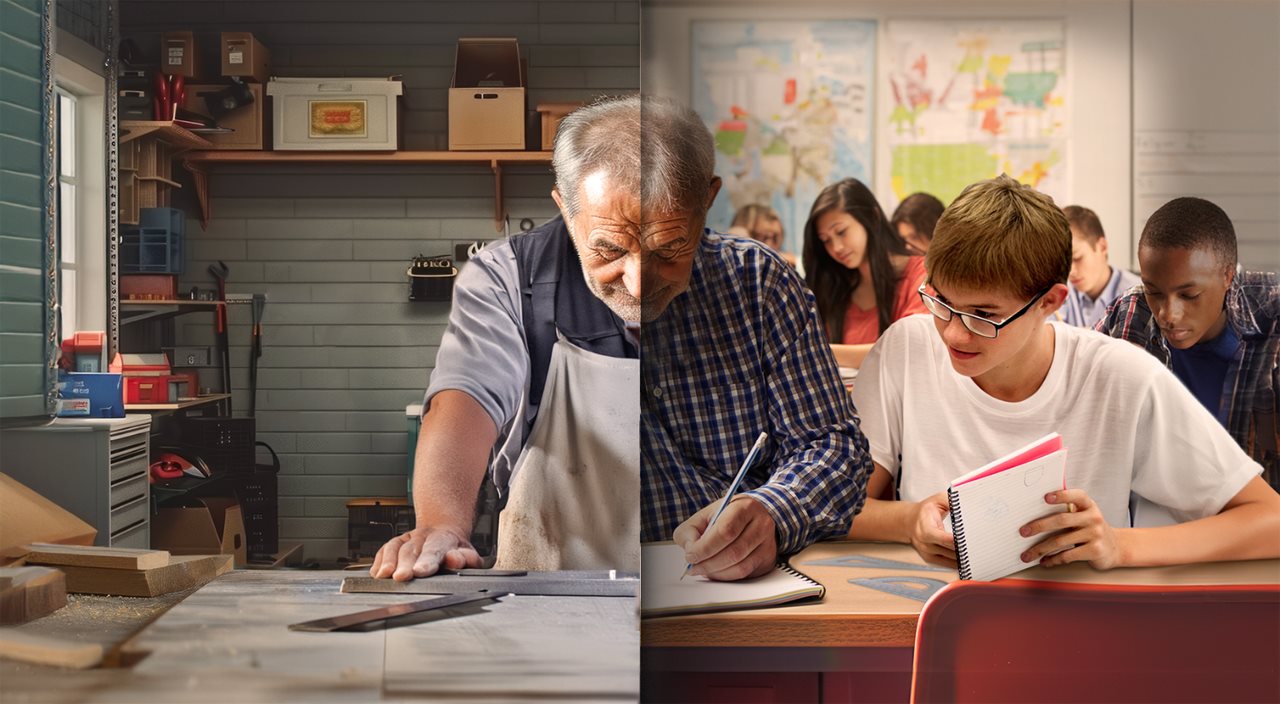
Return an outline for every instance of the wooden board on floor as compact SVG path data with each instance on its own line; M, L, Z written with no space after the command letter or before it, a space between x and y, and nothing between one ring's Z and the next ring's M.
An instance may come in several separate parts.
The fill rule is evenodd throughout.
M103 648L100 644L71 641L43 636L8 628L0 628L0 657L34 664L81 669L92 667L98 664L103 658Z
M14 568L0 568L0 625L12 625L21 624L45 616L67 604L64 574L56 569L45 567L18 567Z
M170 556L168 551L88 546L73 546L37 543L31 545L27 560L27 564L39 564L133 570L145 570L168 565Z
M193 555L189 556L170 556L168 565L142 570L126 570L92 567L65 566L61 568L66 573L66 588L67 592L124 596L151 597L197 587L232 569L233 555Z

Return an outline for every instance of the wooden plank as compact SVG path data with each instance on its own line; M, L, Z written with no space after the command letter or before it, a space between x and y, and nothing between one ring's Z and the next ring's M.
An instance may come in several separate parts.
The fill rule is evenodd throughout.
M385 152L319 151L200 151L188 153L184 158L189 164L205 164L228 163L236 164L259 163L350 163L369 164L392 163L408 164L461 163L487 164L495 160L501 163L550 163L552 153L548 151L405 151Z
M535 698L558 701L580 698L636 700L639 696L639 642L637 605L633 599L582 597L514 596L485 607L482 612L416 626L388 630L386 636L384 695L441 698L480 698L500 700Z
M103 648L100 644L76 642L36 635L3 627L0 631L0 657L33 664L80 669L92 667L98 664L103 658Z
M66 588L68 592L125 596L150 597L193 588L204 584L232 569L233 555L192 556L171 556L169 564L145 570L125 570L91 567L67 566L63 568L66 575Z
M30 546L27 562L33 564L90 567L125 570L144 570L169 565L170 554L166 551L88 546L71 546L42 543L35 543Z
M0 568L0 625L12 625L24 623L44 616L66 605L65 575L58 570L45 567Z

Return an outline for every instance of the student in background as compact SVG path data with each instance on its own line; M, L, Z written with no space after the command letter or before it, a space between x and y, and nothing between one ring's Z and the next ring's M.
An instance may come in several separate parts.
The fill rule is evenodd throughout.
M741 207L737 212L727 233L750 237L778 252L790 265L795 266L796 260L794 255L782 250L785 234L783 224L776 210L768 205L752 204Z
M1280 557L1280 496L1259 477L1261 470L1164 367L1133 345L1047 319L1065 301L1071 249L1069 223L1050 198L1005 176L971 185L944 211L928 254L929 283L919 292L933 316L911 316L892 325L865 360L853 393L875 464L864 509L854 520L851 538L910 543L926 561L955 566L955 544L943 522L949 510L945 490L956 477L1056 431L1067 450L1067 489L1046 494L1044 502L1069 508L1020 527L1022 536L1048 536L1022 554L1023 562L1051 566L1080 561L1102 568ZM1159 527L1129 527L1130 494L1166 508L1180 523Z
M1138 252L1142 286L1119 298L1098 326L1099 331L1140 345L1168 367L1229 432L1238 444L1264 467L1264 476L1272 486L1280 488L1277 417L1280 392L1280 283L1274 273L1243 272L1237 264L1237 243L1232 222L1221 208L1205 199L1185 197L1170 201L1149 217L1140 239Z
M917 192L909 196L900 203L893 214L891 223L912 253L922 255L927 253L937 222L945 207L939 199L927 193Z
M803 258L806 281L813 292L836 359L842 367L859 367L874 342L891 323L907 315L927 312L915 291L925 280L924 257L910 255L903 241L895 235L875 197L862 182L849 178L826 187L816 199L805 227Z
M1108 262L1108 243L1099 219L1091 209L1073 204L1062 209L1071 228L1072 242L1072 259L1067 300L1062 309L1063 321L1070 325L1092 327L1105 315L1108 306L1132 287L1140 283L1139 277L1126 269L1111 267Z

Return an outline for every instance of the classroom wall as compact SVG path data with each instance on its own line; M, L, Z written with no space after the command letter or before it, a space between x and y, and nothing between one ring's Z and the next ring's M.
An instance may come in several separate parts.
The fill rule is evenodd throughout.
M304 541L308 557L332 558L346 553L346 500L363 496L404 496L406 460L406 404L420 402L447 319L448 303L408 303L407 267L413 255L452 253L454 243L493 238L493 174L487 167L255 166L218 169L212 179L212 221L205 231L194 218L187 222L189 253L183 286L213 287L206 267L218 259L230 266L229 292L267 292L258 399L258 436L281 454L281 541ZM124 0L121 26L151 44L164 28L249 30L269 46L279 75L405 76L405 149L444 149L446 142L447 98L457 36L516 36L528 61L529 105L638 90L638 2L426 2L419 0L368 2L281 2L229 0L218 4ZM549 167L509 168L503 190L513 227L525 216L540 222L554 215ZM235 410L245 412L250 334L248 306L230 307ZM210 318L193 314L180 319L179 343L211 345L214 341ZM198 211L184 196L189 216Z
M1177 196L1194 195L1210 199L1222 207L1233 220L1239 245L1239 260L1248 268L1280 272L1280 77L1280 3L1273 0L1230 0L1211 2L1180 0L1136 0L1134 7L1134 124L1135 146L1134 231L1138 233L1153 210Z
M1071 136L1069 146L1071 201L1094 208L1107 230L1115 262L1124 266L1137 265L1129 259L1131 244L1129 195L1131 178L1128 155L1130 151L1129 3L1110 0L1011 0L961 3L949 0L871 0L852 4L805 0L784 6L771 3L707 0L651 0L642 11L644 34L642 56L645 91L686 101L690 100L691 70L690 56L691 24L694 20L783 20L872 19L880 23L877 66L885 65L884 23L893 19L924 18L989 19L1018 18L1065 18L1067 25L1066 70L1070 83ZM875 139L873 190L888 209L895 202L889 180L890 161L888 140ZM892 101L888 86L876 85L877 116L887 114Z

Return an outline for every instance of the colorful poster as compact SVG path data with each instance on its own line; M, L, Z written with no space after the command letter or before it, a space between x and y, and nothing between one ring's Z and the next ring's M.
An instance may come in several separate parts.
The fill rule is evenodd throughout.
M890 173L893 202L883 204L890 209L905 196L918 191L929 192L948 204L970 183L1005 173L1048 194L1060 204L1069 203L1067 94L1064 21L1038 20L974 21L910 21L890 21L886 28L886 89L891 93L883 125L890 148Z
M717 171L725 183L708 217L708 226L723 232L739 207L755 203L773 205L785 226L785 250L800 255L803 226L817 193L828 184L850 176L869 183L871 175L874 73L876 22L847 20L817 22L694 21L693 26L692 71L692 106L703 117L716 139Z

